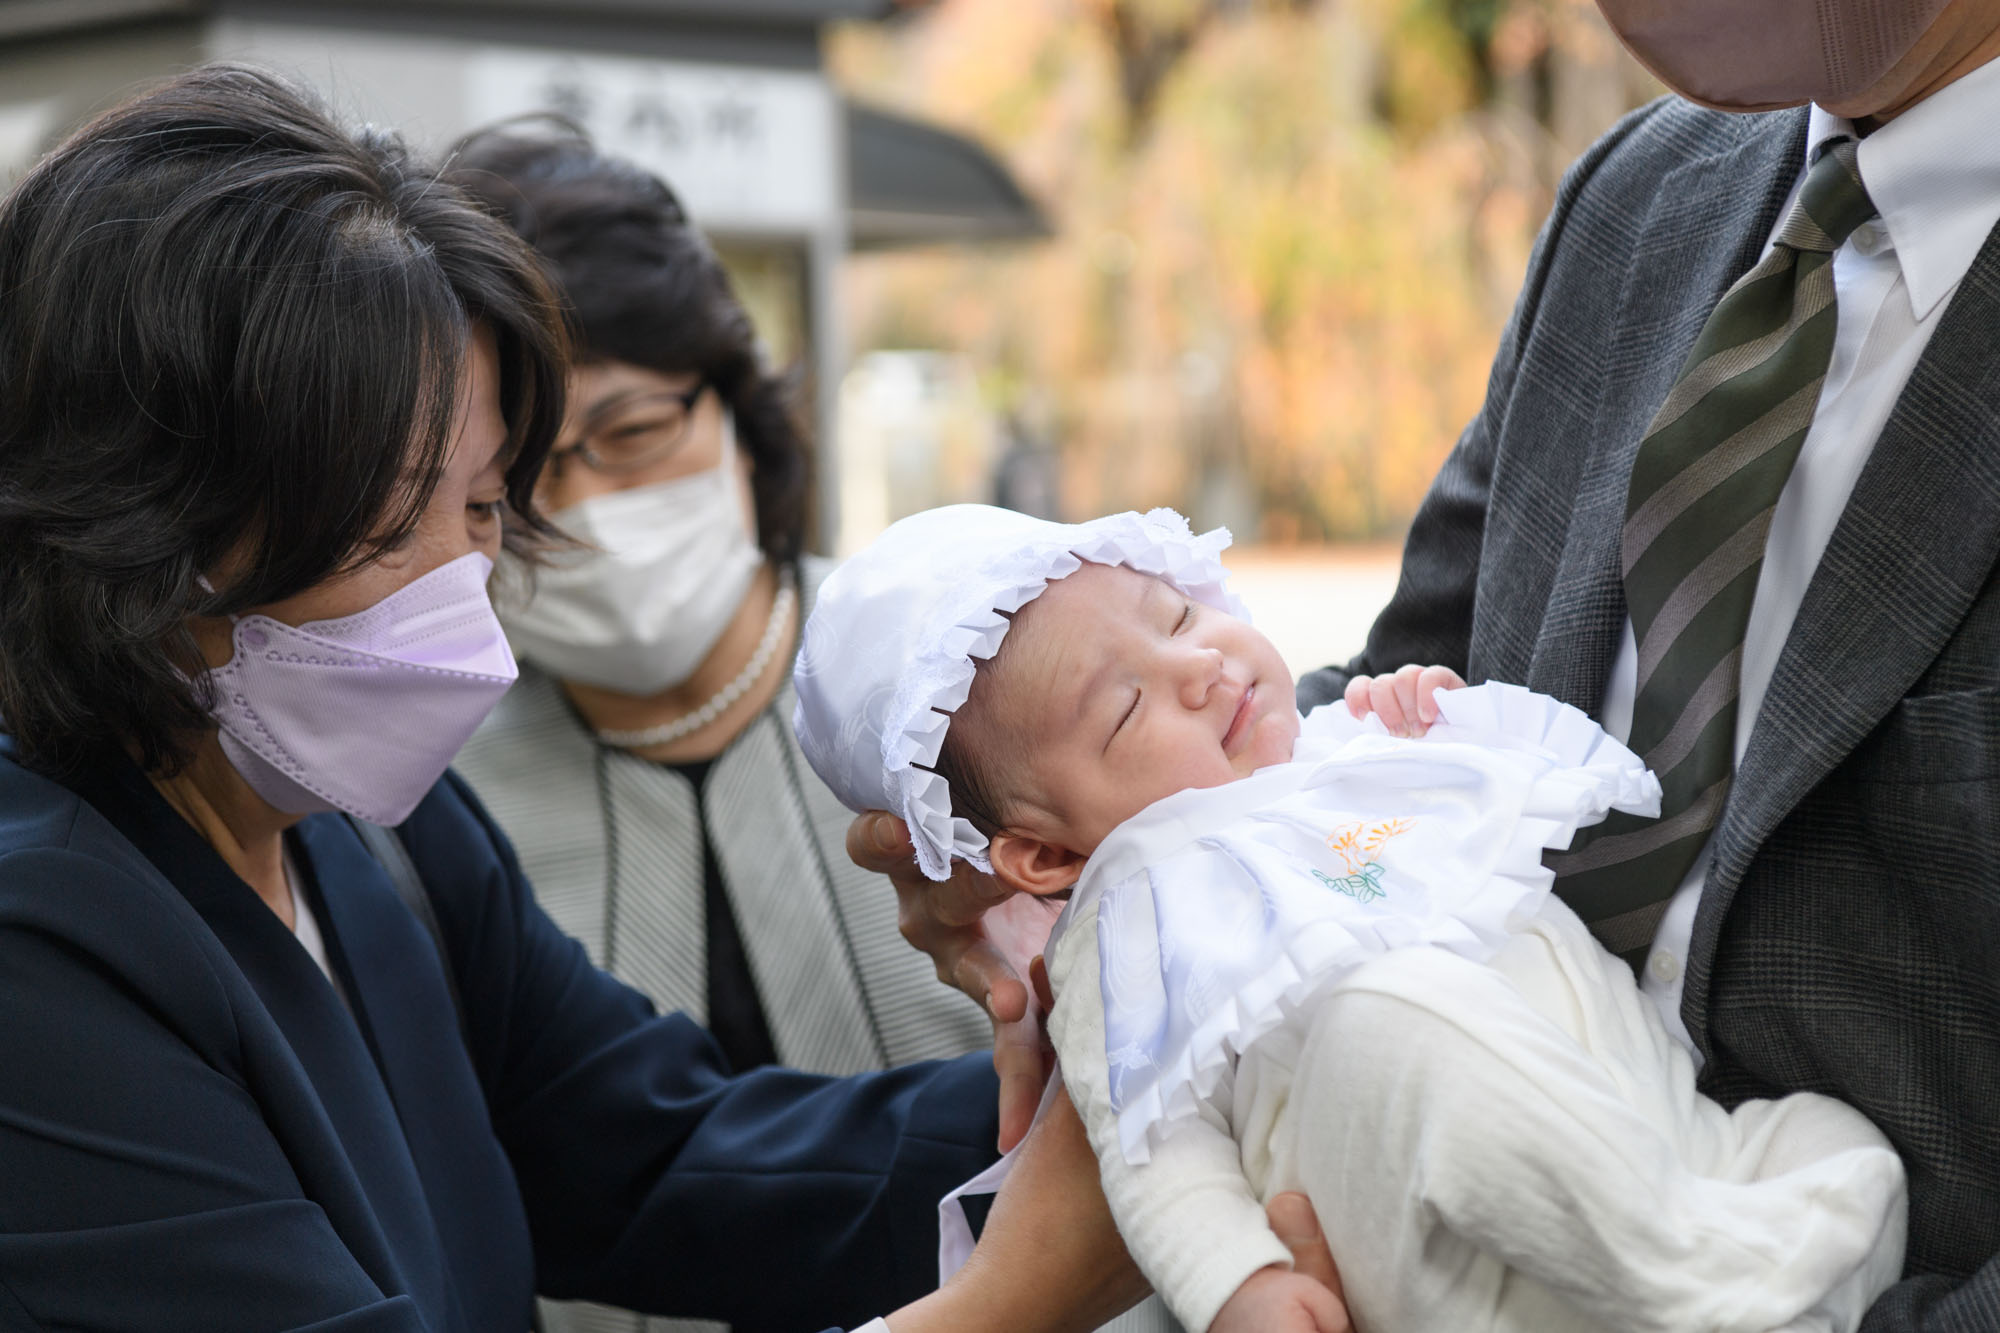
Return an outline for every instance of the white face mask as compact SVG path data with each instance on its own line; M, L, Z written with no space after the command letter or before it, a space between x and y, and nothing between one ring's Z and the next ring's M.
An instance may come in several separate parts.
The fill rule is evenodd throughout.
M520 591L495 599L515 654L562 678L644 698L683 683L709 654L740 607L763 556L745 520L733 433L725 414L724 447L719 465L701 474L592 497L551 516L563 530L599 549L558 555L533 574L532 595L523 606Z

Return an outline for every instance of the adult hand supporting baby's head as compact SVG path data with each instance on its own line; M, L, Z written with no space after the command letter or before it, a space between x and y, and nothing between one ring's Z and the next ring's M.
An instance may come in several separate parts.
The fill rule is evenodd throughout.
M1013 897L1013 891L962 860L954 861L951 879L933 882L919 869L904 821L883 811L864 812L850 826L846 840L849 857L859 866L888 876L899 898L899 931L912 946L932 957L939 979L965 993L986 1009L994 1025L994 1062L1000 1081L1000 1148L1006 1151L1021 1140L1033 1118L1049 1069L1039 1007L1032 1003L1027 982L989 936L983 919L988 911Z

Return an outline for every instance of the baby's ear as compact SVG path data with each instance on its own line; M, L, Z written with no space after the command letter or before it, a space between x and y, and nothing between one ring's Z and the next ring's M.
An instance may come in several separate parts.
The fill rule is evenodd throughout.
M990 839L988 854L996 877L1010 888L1038 896L1048 896L1073 888L1088 857L1026 834L1003 832Z

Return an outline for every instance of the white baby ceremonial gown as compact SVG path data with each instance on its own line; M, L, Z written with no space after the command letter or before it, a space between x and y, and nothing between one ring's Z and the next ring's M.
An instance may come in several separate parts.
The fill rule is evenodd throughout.
M1439 695L1444 722L1420 740L1397 739L1333 706L1311 716L1293 761L1223 787L1179 793L1124 823L1091 858L1051 943L1052 1031L1065 1083L1093 1138L1109 1203L1137 1262L1189 1330L1203 1330L1248 1275L1289 1255L1264 1222L1262 1202L1286 1188L1309 1192L1339 1264L1352 1317L1363 1333L1753 1330L1850 1330L1901 1268L1906 1202L1902 1166L1879 1132L1848 1106L1807 1093L1726 1111L1695 1092L1692 1063L1621 965L1552 894L1540 856L1613 808L1657 812L1658 783L1582 713L1516 687L1489 685Z

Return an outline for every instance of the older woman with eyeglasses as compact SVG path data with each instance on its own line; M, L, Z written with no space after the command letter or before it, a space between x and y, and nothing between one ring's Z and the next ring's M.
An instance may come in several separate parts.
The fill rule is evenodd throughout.
M994 1036L986 1013L936 980L932 963L898 938L896 893L883 875L856 867L843 846L852 817L806 767L792 734L790 672L799 632L828 562L804 555L810 455L781 381L763 366L750 321L716 257L663 183L557 123L479 132L458 147L451 176L535 246L567 304L580 359L569 375L568 409L536 496L555 524L587 546L551 556L534 572L504 561L495 595L522 677L455 763L512 838L543 906L599 963L667 1008L702 1018L736 1070L774 1063L820 1073L849 1074L986 1049ZM600 1309L548 1309L555 1330L638 1329L639 1318Z

